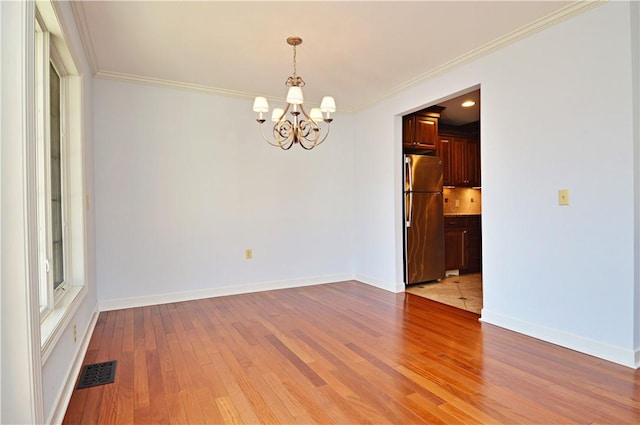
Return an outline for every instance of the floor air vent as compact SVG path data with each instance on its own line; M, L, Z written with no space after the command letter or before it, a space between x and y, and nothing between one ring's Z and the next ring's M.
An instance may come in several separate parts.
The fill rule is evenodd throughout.
M107 362L92 364L84 366L76 389L81 389L106 384L115 382L116 360Z

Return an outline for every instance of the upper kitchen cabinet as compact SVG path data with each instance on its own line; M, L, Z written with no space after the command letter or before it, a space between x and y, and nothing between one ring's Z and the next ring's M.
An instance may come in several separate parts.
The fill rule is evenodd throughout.
M438 121L443 108L435 106L409 115L403 116L403 146L406 152L423 153L421 152L436 153L438 149L439 142Z
M480 143L477 131L465 131L465 129L446 127L448 128L441 128L440 135L440 144L439 155L442 157L444 165L444 185L448 186L477 187L481 186L480 157Z
M449 162L451 170L450 175L450 185L457 186L472 186L470 187L480 186L480 154L479 143L477 139L471 138L452 137L450 140L450 147Z

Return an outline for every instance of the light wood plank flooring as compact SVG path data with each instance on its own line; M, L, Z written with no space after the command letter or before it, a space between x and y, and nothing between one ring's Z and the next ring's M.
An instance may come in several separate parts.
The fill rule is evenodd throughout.
M478 322L478 315L410 294L394 294L352 281L333 284L216 298L101 313L84 360L85 364L118 360L116 383L74 391L63 423L68 424L258 424L390 424L525 423L640 424L640 372Z

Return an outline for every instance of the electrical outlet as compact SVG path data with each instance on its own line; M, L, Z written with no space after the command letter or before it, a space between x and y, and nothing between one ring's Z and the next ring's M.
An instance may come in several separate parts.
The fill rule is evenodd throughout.
M252 259L252 249L246 249L245 252L245 259Z
M567 189L560 189L558 192L558 199L559 205L564 206L568 206L569 204L569 190Z
M74 344L77 340L77 327L75 323L73 326L73 338Z

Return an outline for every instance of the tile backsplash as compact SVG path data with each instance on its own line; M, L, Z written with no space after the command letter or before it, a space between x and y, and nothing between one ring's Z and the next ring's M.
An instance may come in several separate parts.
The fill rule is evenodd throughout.
M444 208L444 215L461 214L469 215L472 214L481 214L481 189L471 188L443 188Z

